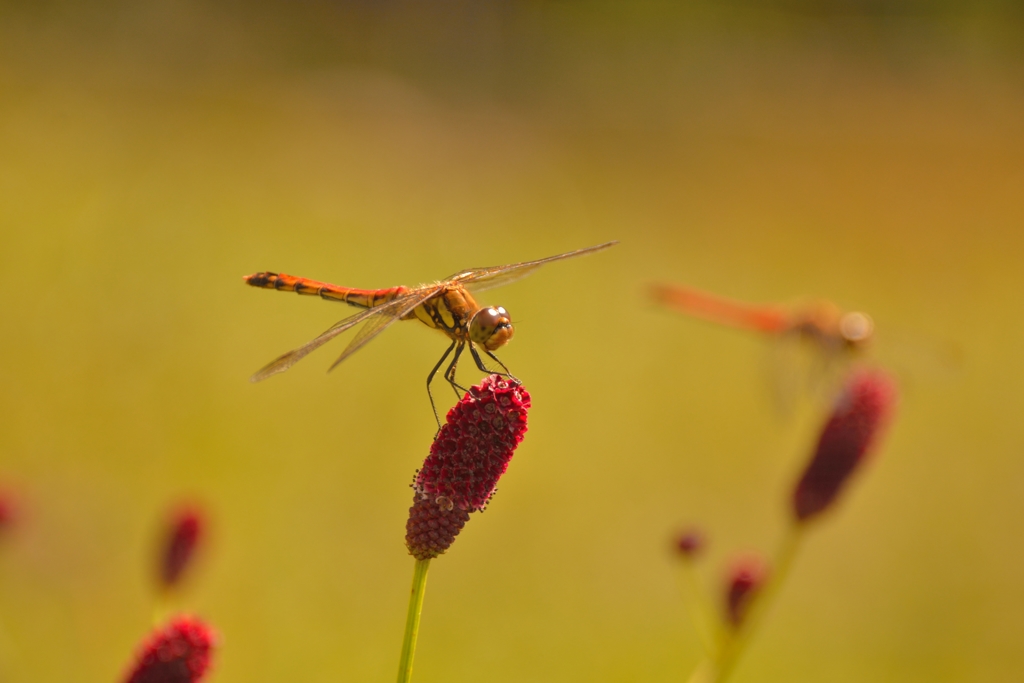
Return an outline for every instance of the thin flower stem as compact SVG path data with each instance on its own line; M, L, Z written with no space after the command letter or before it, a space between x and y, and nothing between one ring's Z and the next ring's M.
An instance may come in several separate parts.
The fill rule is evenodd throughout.
M425 591L426 580L430 559L416 561L414 572L406 625L398 672L398 683L408 683L411 679L415 650Z
M790 526L783 538L775 557L772 570L765 585L754 596L745 616L740 624L727 639L721 651L717 666L717 674L712 680L716 683L725 683L735 667L737 662L764 615L776 597L790 570L800 544L804 525L794 522Z
M697 632L707 657L715 657L718 650L721 637L716 631L716 623L713 618L714 613L707 595L702 589L695 570L694 564L690 558L683 557L680 574L692 623Z
M712 683L715 679L715 671L713 661L710 656L707 659L703 660L693 672L688 680L688 683Z

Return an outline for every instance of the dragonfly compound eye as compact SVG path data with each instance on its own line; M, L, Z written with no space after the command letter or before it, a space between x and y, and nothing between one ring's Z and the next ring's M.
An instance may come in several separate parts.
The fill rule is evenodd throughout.
M505 345L512 338L514 331L509 315L503 307L490 307L480 309L473 317L470 323L470 337L472 341L489 351L493 351Z
M852 345L861 345L866 343L871 338L874 328L874 324L870 316L864 313L858 312L851 312L842 316L840 323L840 331L844 339Z

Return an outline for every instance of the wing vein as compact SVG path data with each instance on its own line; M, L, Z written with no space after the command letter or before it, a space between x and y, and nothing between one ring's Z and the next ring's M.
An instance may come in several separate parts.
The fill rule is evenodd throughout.
M251 382L258 382L289 369L305 357L334 338L362 322L377 317L390 321L384 327L414 308L432 295L436 288L432 288L424 292L416 291L375 308L371 308L348 317L336 323L311 341L282 355L259 370L251 378Z

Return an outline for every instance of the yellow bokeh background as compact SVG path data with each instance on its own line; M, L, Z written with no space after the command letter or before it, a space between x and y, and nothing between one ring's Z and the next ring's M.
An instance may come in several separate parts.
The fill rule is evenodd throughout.
M398 324L329 375L323 374L343 340L260 385L246 381L253 370L349 313L343 306L245 287L239 277L266 268L358 287L416 285L467 267L528 260L617 238L614 250L553 265L480 299L507 307L517 322L517 337L500 355L534 395L529 431L488 511L473 518L451 551L431 565L415 681L683 681L699 659L669 543L680 524L699 522L712 539L702 578L717 593L723 567L739 552L770 552L784 529L786 496L823 416L812 399L789 417L774 412L766 379L767 340L660 311L643 297L649 281L683 282L749 301L770 302L817 296L872 313L880 332L873 359L900 377L904 400L885 444L833 513L812 531L787 584L736 674L735 681L1015 681L1024 673L1019 640L1024 628L1024 424L1024 260L1024 17L999 4L967 12L911 2L641 3L206 3L166 0L153 3L3 3L0 7L0 271L2 277L0 484L19 500L19 521L0 541L0 681L117 681L152 619L154 544L165 510L182 498L203 501L212 520L210 544L176 605L206 617L222 635L211 682L383 680L394 677L413 562L402 545L412 474L427 452L434 428L422 382L446 341L417 323ZM464 363L464 382L480 378Z

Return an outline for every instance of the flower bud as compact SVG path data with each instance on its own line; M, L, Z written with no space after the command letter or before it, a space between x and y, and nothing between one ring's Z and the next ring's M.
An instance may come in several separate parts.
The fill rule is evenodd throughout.
M210 665L210 659L215 637L211 629L197 617L181 616L172 620L168 625L153 632L140 647L134 665L124 678L125 683L197 683L202 680Z
M878 441L880 435L892 416L898 397L897 385L888 375L879 371L859 371L849 377L846 386L820 436L814 454L795 487L792 498L793 512L798 522L803 522L819 514L831 506L853 472Z
M451 409L413 483L415 494L407 526L406 544L411 554L419 559L429 559L443 553L451 544L469 517L469 513L484 509L526 430L530 396L517 380L492 374L475 386Z
M726 618L729 624L735 628L740 626L747 613L749 607L757 592L763 585L767 577L767 569L763 561L756 557L748 557L739 560L732 566L727 576L727 582L725 594L725 604Z
M703 551L706 544L706 539L701 530L695 527L690 528L678 534L675 539L675 547L679 554L688 559L692 559L698 556Z

